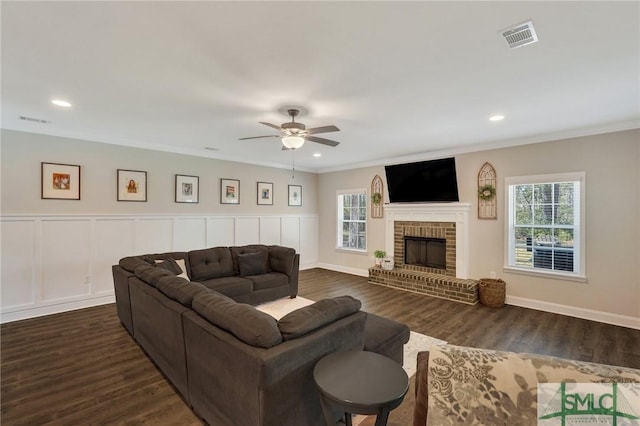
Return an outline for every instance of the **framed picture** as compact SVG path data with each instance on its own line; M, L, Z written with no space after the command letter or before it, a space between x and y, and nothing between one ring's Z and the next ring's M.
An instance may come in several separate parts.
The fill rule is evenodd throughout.
M80 165L75 165L41 162L41 199L80 200L81 196L80 187L81 182L80 177Z
M117 169L117 201L122 201L147 202L147 171L140 171Z
M199 176L177 175L175 177L175 203L199 203Z
M257 205L273 205L273 183L263 182L257 182Z
M220 200L221 204L240 204L240 181L236 179L228 179L222 178L220 182Z
M302 206L302 185L288 185L288 206Z

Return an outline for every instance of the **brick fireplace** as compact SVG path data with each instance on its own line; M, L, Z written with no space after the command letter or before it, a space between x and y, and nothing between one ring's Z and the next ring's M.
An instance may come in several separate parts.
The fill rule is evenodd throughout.
M394 258L394 270L384 270L379 267L369 268L369 283L389 286L471 304L477 303L477 280L468 279L469 244L468 239L469 212L471 207L470 203L440 203L436 204L405 204L385 206L386 226L386 253ZM413 237L443 240L445 245L444 268L405 263L405 237Z

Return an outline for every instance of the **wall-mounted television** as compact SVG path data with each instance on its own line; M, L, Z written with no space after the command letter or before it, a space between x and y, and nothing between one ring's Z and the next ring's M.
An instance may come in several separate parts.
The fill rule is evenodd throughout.
M415 202L455 202L459 201L455 160L454 157L441 159L410 163L385 166L385 170L389 195L390 203Z

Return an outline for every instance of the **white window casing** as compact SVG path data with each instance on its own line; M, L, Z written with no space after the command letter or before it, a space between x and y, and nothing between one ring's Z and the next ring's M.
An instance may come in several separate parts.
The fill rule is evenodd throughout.
M505 210L505 239L504 270L509 272L584 282L586 282L585 247L585 172L571 172L542 175L510 177L505 178L506 197Z

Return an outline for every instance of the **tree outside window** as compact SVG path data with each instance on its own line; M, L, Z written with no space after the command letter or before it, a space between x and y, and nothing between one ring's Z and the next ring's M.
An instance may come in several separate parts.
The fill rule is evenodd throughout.
M583 222L581 218L583 211L582 198L584 177L583 172L559 175L511 178L507 178L508 198L508 238L507 267L512 267L526 269L555 271L582 276L584 272L583 245L580 240L583 233Z
M338 214L338 231L337 248L366 251L366 231L367 201L366 190L353 190L349 191L339 191L337 196Z

